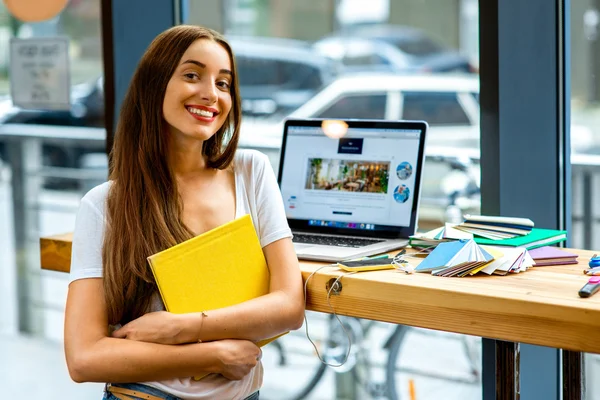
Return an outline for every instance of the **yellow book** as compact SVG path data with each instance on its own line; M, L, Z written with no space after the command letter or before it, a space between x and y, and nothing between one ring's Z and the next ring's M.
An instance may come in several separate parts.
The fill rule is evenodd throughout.
M208 311L234 305L267 294L270 286L270 273L258 238L249 214L151 256L148 260L167 311L174 313L186 313ZM280 336L258 342L257 346L263 346ZM200 379L204 376L193 378Z

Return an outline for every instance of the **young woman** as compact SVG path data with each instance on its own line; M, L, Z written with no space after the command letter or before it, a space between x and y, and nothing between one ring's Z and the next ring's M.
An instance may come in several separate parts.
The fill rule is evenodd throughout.
M222 36L211 30L195 26L176 26L162 33L153 41L140 61L123 104L112 153L110 180L85 194L79 209L73 241L71 272L65 319L65 352L70 375L77 382L108 382L104 399L247 399L257 399L262 380L261 352L254 342L300 327L303 319L304 303L301 278L281 197L268 158L256 151L236 151L241 115L236 66L231 49ZM147 260L148 256L221 225L245 214L250 213L271 273L270 294L237 305L204 313L178 315L165 312ZM212 373L197 382L190 377Z

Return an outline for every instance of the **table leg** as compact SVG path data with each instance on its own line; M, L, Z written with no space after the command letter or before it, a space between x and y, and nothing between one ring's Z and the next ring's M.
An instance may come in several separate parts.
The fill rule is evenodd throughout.
M580 400L584 398L584 394L585 388L583 382L584 362L583 353L564 350L562 352L562 359L563 377L562 381L563 399L576 400Z
M520 362L520 347L518 343L509 342L483 338L483 400L520 400L520 378L519 374Z
M520 400L520 379L519 375L520 361L520 350L519 343L500 341L496 341L496 399L501 400Z

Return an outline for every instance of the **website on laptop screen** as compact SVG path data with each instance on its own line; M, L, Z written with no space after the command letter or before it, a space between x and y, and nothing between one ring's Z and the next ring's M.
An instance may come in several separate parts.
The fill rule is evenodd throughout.
M391 226L398 227L409 227L415 196L418 162L421 129L350 128L342 138L336 139L325 136L321 127L297 126L288 126L280 185L288 219L307 220L309 225L316 225L342 228L376 230Z

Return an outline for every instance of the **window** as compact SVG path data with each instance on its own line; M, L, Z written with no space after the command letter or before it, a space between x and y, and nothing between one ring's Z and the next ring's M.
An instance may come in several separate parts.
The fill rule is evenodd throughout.
M385 116L386 98L386 94L366 94L362 95L352 95L340 98L332 105L320 114L317 118L351 118L374 119L383 119Z
M239 80L241 86L282 86L287 88L302 89L318 89L322 84L320 70L313 66L306 64L295 62L291 62L265 58L253 58L246 56L237 56L236 61L238 65Z
M430 39L426 37L421 37L417 36L413 37L400 38L396 40L390 38L387 40L406 53L410 55L417 56L422 56L430 54L438 53L443 51L442 47Z
M402 118L409 120L426 120L430 126L453 125L470 125L470 121L458 100L456 93L414 92L406 92L404 95L404 108Z
M259 58L252 58L244 56L237 56L236 59L238 69L239 81L241 86L251 86L274 85L278 85L279 81L277 64L271 60Z
M363 54L350 54L344 57L343 61L344 65L351 66L374 66L389 65L390 63L388 60L374 53L365 53Z
M598 191L600 172L599 164L600 158L600 77L598 73L600 66L600 4L596 1L572 1L570 5L570 15L571 63L570 67L571 89L570 109L571 121L570 129L571 159L571 183L572 225L569 231L571 246L575 248L596 249L600 245L599 224L598 226L599 210L596 205L595 195ZM600 354L584 353L584 360L584 399L589 400L597 399L600 395L600 384L595 378L600 372Z
M307 64L292 62L279 62L280 84L293 89L317 89L322 85L321 74L318 68Z

